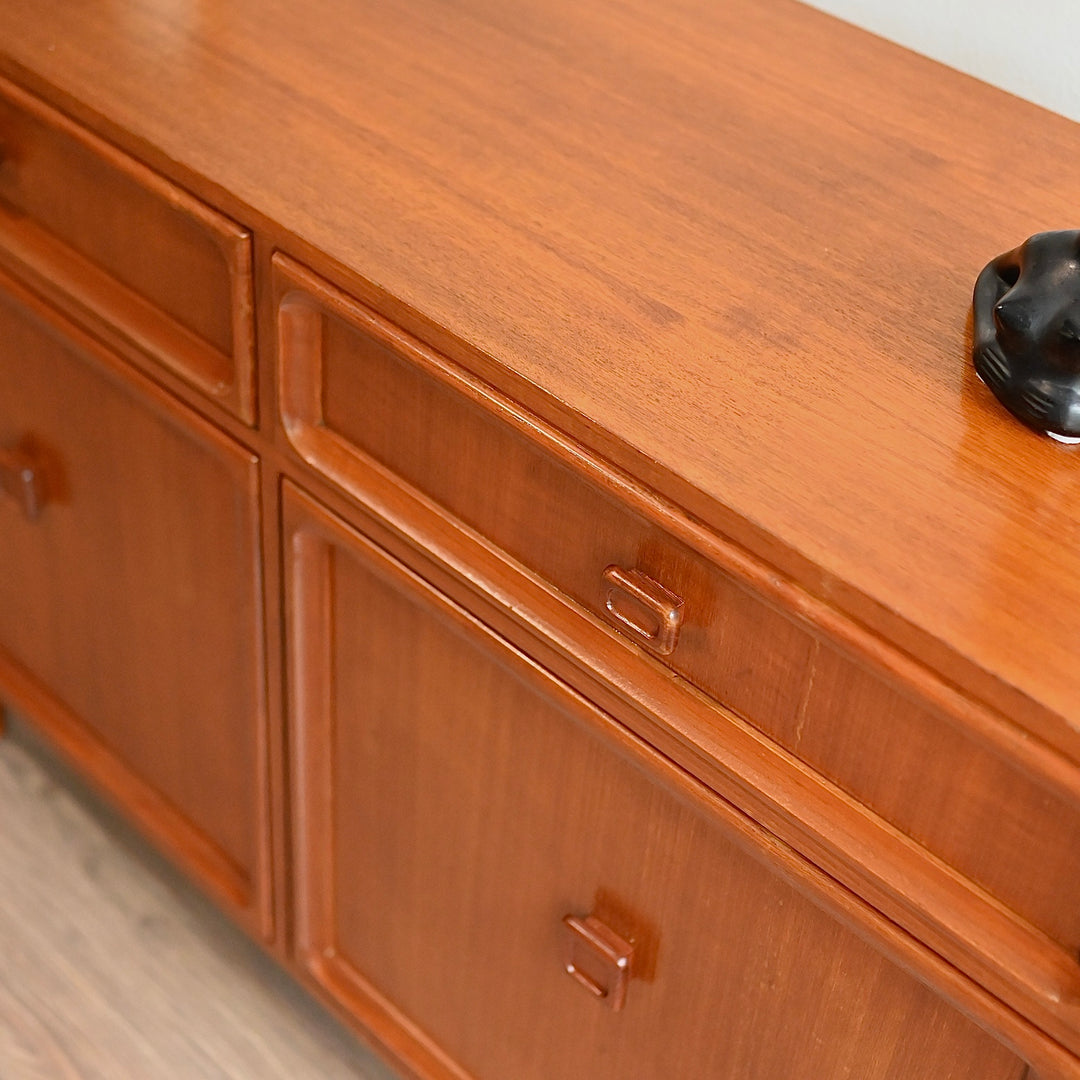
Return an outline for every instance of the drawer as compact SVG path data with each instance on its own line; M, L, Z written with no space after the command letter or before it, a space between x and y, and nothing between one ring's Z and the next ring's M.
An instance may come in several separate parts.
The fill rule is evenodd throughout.
M837 647L823 641L814 659L812 683L801 715L770 725L770 734L800 758L974 882L1061 946L1080 976L1080 865L1080 804L1068 788L1078 781L1064 783L1049 774L1049 751L1040 754L1047 772L1041 773L1022 737L1012 752L994 749L963 722L879 672L873 671Z
M1015 1056L884 955L830 912L786 850L361 536L286 484L285 515L290 721L293 742L298 948L307 971L345 1008L379 1031L379 1017L405 1019L419 1045L404 1054L424 1055L425 1075L524 1080L559 1078L816 1080L848 1076L869 1080L1019 1080L1025 1068Z
M393 476L555 586L558 590L728 706L756 722L798 709L814 642L800 627L627 503L621 482L479 381L280 253L273 259L278 310L280 402L284 426L295 448L314 468L363 501L374 469Z
M254 421L254 358L250 236L246 230L13 85L0 78L0 257L78 315L102 319L145 353L246 422Z
M265 735L259 549L259 472L255 457L45 306L0 274L0 648L0 693L19 703L115 798L249 923L267 918L264 776Z

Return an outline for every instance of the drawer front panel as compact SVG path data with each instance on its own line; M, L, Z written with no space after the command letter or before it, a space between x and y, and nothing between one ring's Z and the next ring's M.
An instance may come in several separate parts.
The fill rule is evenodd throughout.
M65 731L98 762L107 757L109 777L123 776L127 802L138 815L165 814L177 827L157 825L178 847L212 851L210 862L228 899L245 909L253 905L261 866L263 705L258 554L258 469L254 457L139 376L123 373L120 363L69 326L63 335L43 317L0 291L0 452L6 478L29 470L39 497L29 507L19 484L5 484L0 498L0 653L75 721ZM153 807L137 793L145 788L153 792Z
M778 724L771 733L802 759L974 881L1063 946L1075 958L1080 951L1080 808L1063 794L1026 773L1013 762L978 743L964 728L932 707L906 695L835 648L822 643L814 662L814 676L804 712L797 725Z
M1020 1062L768 867L769 853L676 770L387 556L290 488L285 502L291 703L296 774L299 944L303 961L330 992L361 1015L372 998L418 1025L448 1075L537 1080L587 1077L818 1080L824 1077L1020 1079Z
M104 319L156 359L246 421L254 419L253 350L250 238L247 231L7 82L0 80L0 253L38 278L64 302Z
M602 470L565 456L525 417L436 354L288 260L276 256L283 421L297 449L312 465L362 500L372 467L381 468L408 484L618 630L626 640L642 646L728 706L754 720L798 710L813 642L795 624L606 489ZM673 615L669 633L662 625L666 613Z

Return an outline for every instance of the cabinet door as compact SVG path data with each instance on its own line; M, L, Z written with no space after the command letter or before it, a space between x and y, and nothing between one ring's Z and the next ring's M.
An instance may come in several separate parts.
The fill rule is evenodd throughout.
M288 486L285 499L291 702L294 747L299 947L302 961L320 984L430 1075L535 1080L611 1077L621 1080L819 1080L851 1076L864 1080L1017 1080L1024 1067L1013 1055L822 908L789 872L791 855L426 583Z
M0 450L5 490L0 491L0 692L19 702L103 786L249 921L267 929L263 764L264 714L258 550L258 470L254 456L117 360L8 281L0 291Z

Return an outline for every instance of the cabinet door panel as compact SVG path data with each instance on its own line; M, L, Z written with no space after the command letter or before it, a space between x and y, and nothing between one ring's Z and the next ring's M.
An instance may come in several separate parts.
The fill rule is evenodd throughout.
M139 376L129 375L108 354L29 298L0 291L0 450L25 455L39 475L43 505L35 518L16 497L0 496L0 648L8 675L38 688L29 710L49 715L54 733L152 829L169 841L235 904L248 908L265 867L262 849L264 706L258 554L258 475L255 457Z
M665 761L378 549L288 487L285 501L292 724L296 767L299 947L309 971L347 1006L363 1014L372 998L418 1025L443 1074L526 1080L587 1077L785 1080L964 1078L1016 1080L1024 1069L1018 1060L769 867L769 851L732 826L733 816ZM624 1005L616 1010L607 985L613 966L586 948L584 980L570 976L567 915L585 918L633 948Z

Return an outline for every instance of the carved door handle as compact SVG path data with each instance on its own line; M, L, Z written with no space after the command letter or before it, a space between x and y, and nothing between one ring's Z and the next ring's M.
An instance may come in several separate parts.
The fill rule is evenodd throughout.
M0 490L16 501L28 521L37 521L47 500L46 486L41 462L24 444L9 448L0 447Z
M606 569L603 576L606 583L605 608L618 627L659 655L667 655L674 651L682 621L683 600L636 569L628 571L613 565Z
M625 1002L630 977L633 946L591 914L583 918L568 914L563 920L567 935L566 972L590 993L614 1011L621 1010Z

